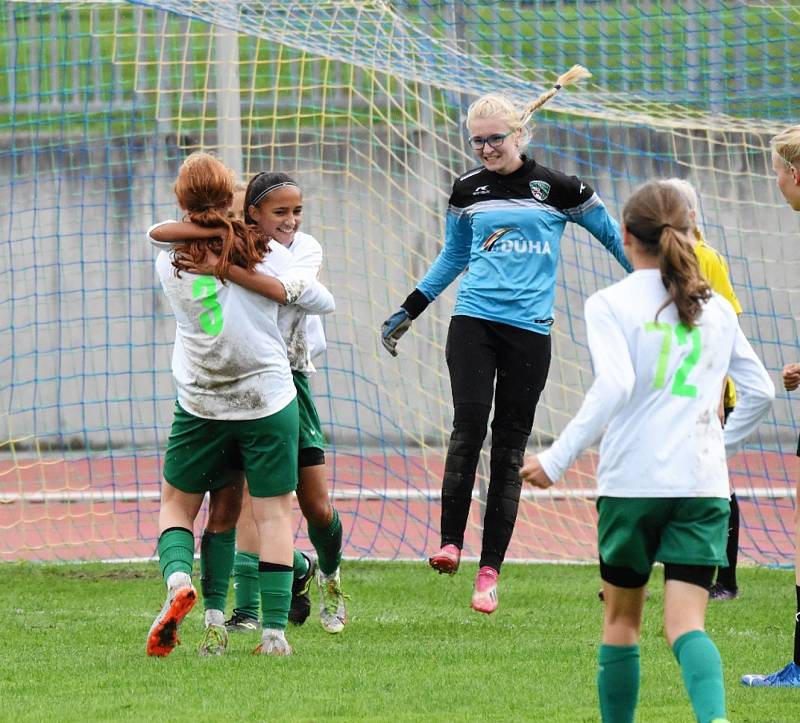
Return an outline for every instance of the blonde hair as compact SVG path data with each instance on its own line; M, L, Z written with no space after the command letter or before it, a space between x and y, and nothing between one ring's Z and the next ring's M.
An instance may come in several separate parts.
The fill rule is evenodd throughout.
M704 239L702 232L699 226L699 220L700 216L698 195L693 185L688 181L684 179L674 177L665 180L664 183L670 184L679 191L688 205L690 211L693 211L695 215L695 222L692 231L697 241L703 241Z
M465 125L469 127L473 120L491 117L496 117L507 123L512 131L522 130L521 144L525 145L531 140L531 131L528 125L534 113L556 95L561 88L574 83L582 79L591 77L591 73L581 65L575 65L559 77L553 87L544 92L533 101L520 107L505 95L497 93L489 93L482 96L469 106Z
M640 248L647 254L658 257L662 281L670 297L658 310L656 317L671 302L675 304L680 321L690 330L695 324L702 311L702 304L711 297L711 289L702 274L687 235L690 227L689 206L684 196L674 184L662 181L651 181L638 188L623 206L623 221L627 230L639 241Z
M785 129L771 139L771 147L775 154L788 166L793 166L800 171L800 125L795 125Z

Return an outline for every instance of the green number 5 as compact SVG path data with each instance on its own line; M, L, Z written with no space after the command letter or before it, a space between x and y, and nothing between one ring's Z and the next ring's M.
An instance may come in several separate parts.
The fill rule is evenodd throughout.
M206 310L200 314L199 319L200 324L203 331L212 336L216 336L221 332L223 325L222 309L217 297L216 288L216 283L213 277L207 276L202 276L195 279L192 290L194 299L199 299Z
M666 323L648 322L645 326L645 330L658 332L663 334L662 342L653 383L653 389L659 389L664 387L671 346L673 332L679 345L684 346L689 340L691 343L691 350L676 371L671 391L672 395L693 398L697 396L697 387L686 383L687 378L699 360L701 352L701 338L699 328L694 327L690 330L680 322L674 326Z

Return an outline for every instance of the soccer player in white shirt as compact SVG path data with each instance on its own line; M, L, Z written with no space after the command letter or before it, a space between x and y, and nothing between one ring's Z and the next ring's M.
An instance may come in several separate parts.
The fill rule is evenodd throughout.
M291 517L291 494L297 483L298 408L286 348L277 323L278 304L298 303L314 314L333 310L333 297L321 284L284 273L292 261L280 245L269 246L267 240L225 214L232 201L234 186L232 173L217 158L198 152L183 163L174 189L189 222L214 230L215 240L185 244L180 255L162 250L155 264L165 293L176 318L176 337L173 355L173 372L179 396L165 458L158 542L160 566L168 590L167 600L148 633L147 654L167 656L177 642L177 628L197 598L191 579L194 549L193 524L206 492L211 492L212 508L223 490L231 487L234 458L245 471L253 500L252 507L261 542L258 569L264 631L258 653L285 655L292 653L284 635L291 595L293 547ZM200 550L206 624L201 654L222 654L227 644L223 613L233 558L233 529L209 534L207 530ZM213 276L192 274L191 269L213 251L216 260ZM243 288L253 278L262 296ZM224 277L238 282L225 285Z
M666 182L650 182L636 191L623 208L623 247L635 271L628 278L589 297L585 309L588 340L596 377L580 409L550 449L527 459L521 473L523 480L545 489L557 481L580 454L603 434L598 471L598 547L606 606L597 680L603 721L633 721L639 693L639 640L646 585L654 560L665 564L664 631L678 661L695 714L700 721L722 721L727 717L720 654L703 629L709 590L715 566L724 564L729 510L729 485L726 459L760 423L774 399L774 385L738 326L737 315L727 300L712 292L702 277L687 235L690 225L688 205L678 190ZM727 374L733 378L740 396L723 432L716 410Z
M300 625L306 620L310 612L309 586L316 573L320 594L320 622L326 631L333 634L341 632L346 624L347 616L339 569L342 551L342 524L329 496L324 451L324 438L319 417L310 391L309 376L316 371L311 359L325 350L326 342L320 318L297 305L286 305L278 310L278 324L285 342L297 395L300 417L297 500L307 522L309 537L318 556L315 561L296 549L294 553L294 576L289 622ZM323 257L322 247L314 237L299 230L302 220L303 202L301 190L291 177L282 173L258 173L247 186L241 208L233 207L233 214L291 253L291 274L310 283L316 279L320 271ZM246 632L258 630L259 591L257 574L259 539L250 508L250 494L244 489L240 515L235 505L218 505L210 512L208 526L213 529L229 529L236 525L236 554L233 572L236 608L226 624L227 631ZM157 244L170 246L179 240L192 239L206 241L210 238L208 231L194 224L163 224L153 231ZM195 273L209 274L217 260L210 252L203 263L191 267Z

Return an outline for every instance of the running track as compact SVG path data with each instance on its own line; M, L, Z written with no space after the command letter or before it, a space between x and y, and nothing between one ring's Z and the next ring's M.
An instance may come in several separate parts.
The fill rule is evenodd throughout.
M156 454L135 457L100 454L91 458L69 459L59 457L0 459L0 560L89 560L152 557L155 548L161 461ZM328 453L332 484L345 532L345 556L355 558L423 559L438 545L439 491L443 459L439 449L421 455ZM740 499L743 523L740 543L741 559L763 564L790 564L793 554L793 491L800 472L796 456L752 452L732 460L731 477ZM563 561L596 559L595 500L581 495L592 488L593 457L586 455L552 494L523 499L508 559ZM464 554L477 557L480 548L479 503L473 504ZM301 547L310 547L300 517L296 512L298 542ZM755 487L761 496L746 496Z

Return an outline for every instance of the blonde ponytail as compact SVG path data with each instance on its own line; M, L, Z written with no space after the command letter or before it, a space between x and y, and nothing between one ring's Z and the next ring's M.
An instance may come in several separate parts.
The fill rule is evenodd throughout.
M662 181L651 181L636 190L623 207L623 221L628 231L638 240L641 250L650 255L658 257L662 281L669 297L657 311L656 316L671 303L675 304L680 321L689 329L695 326L703 305L711 296L711 289L702 275L688 236L690 229L689 207L685 196L674 184Z
M537 110L544 105L558 93L562 88L584 79L592 77L591 72L583 66L576 64L558 78L554 86L543 93L537 98L523 108L521 118L521 125L526 125Z
M555 85L543 93L533 101L520 108L507 96L497 93L488 93L482 96L470 105L467 112L466 125L468 129L473 120L491 117L497 117L506 123L512 131L522 130L521 145L526 145L530 140L531 134L527 126L535 112L557 94L561 88L593 75L582 65L574 65L557 79Z

